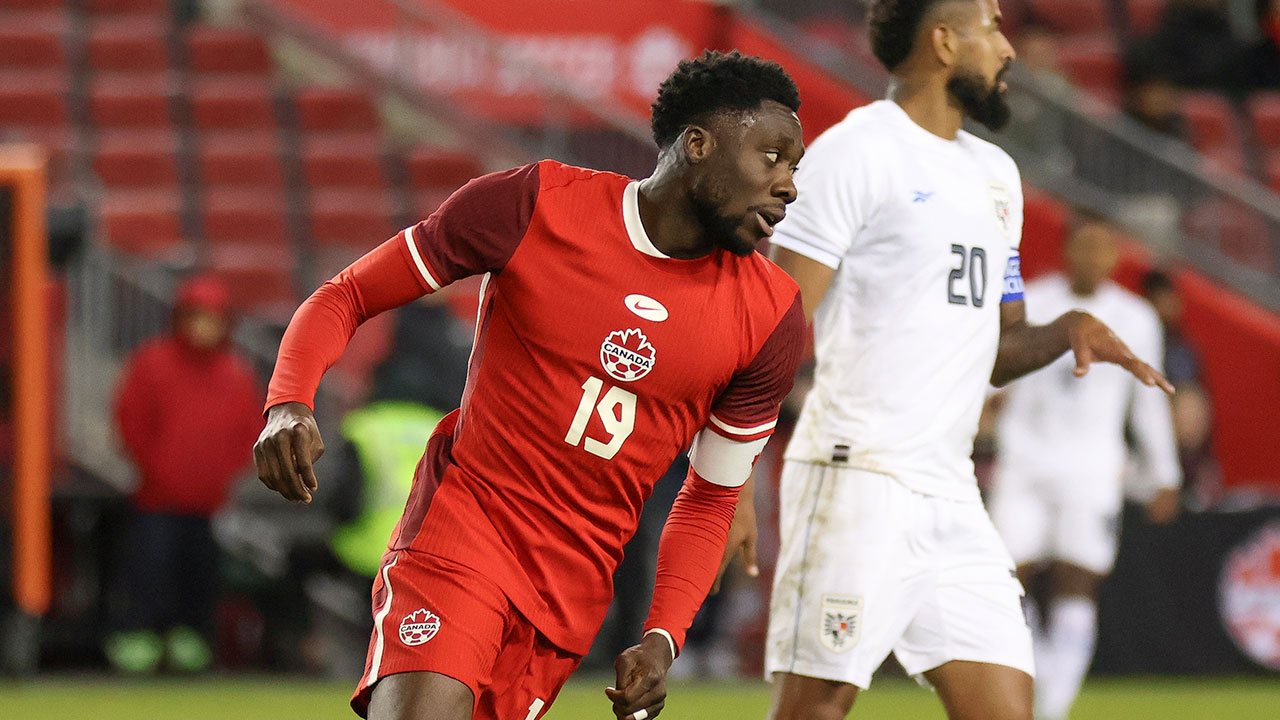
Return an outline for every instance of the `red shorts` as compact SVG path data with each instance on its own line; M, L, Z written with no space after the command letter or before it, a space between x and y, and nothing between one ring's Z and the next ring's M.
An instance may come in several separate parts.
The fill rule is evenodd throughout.
M372 690L379 679L395 673L419 671L436 672L458 680L470 688L475 699L473 714L475 720L535 720L547 709L582 658L555 647L513 607L499 587L481 573L454 562L422 552L403 550L386 553L373 588L374 628L364 673L350 703L358 715L366 717Z

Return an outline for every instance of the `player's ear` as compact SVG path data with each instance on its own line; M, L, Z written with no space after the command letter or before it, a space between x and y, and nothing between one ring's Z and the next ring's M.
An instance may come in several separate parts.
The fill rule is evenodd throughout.
M680 139L686 159L692 164L697 164L707 159L715 149L715 136L706 128L695 125L689 125L684 130Z
M959 36L952 28L945 24L939 23L933 27L929 37L932 45L934 54L942 65L950 67L955 63L959 42Z

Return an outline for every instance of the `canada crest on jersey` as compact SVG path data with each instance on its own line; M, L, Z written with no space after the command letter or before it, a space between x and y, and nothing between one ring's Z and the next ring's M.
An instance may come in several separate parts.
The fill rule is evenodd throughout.
M653 369L655 361L655 350L641 330L636 328L621 330L610 333L601 346L600 357L604 369L614 379L625 382L632 382L645 376Z
M820 637L822 644L828 649L837 653L842 653L852 649L859 642L862 618L863 596L825 595L822 597Z
M441 627L441 620L438 615L429 611L424 608L420 608L404 617L399 628L399 638L405 645L412 646L421 645L432 639Z
M1219 607L1224 624L1236 645L1249 657L1262 666L1280 671L1280 522L1272 522L1232 551L1224 564L1219 584Z

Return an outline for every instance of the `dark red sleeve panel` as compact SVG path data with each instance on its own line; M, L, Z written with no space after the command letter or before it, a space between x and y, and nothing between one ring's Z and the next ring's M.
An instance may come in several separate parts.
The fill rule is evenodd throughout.
M728 533L734 517L740 488L720 486L705 480L691 468L664 526L660 541L653 601L643 630L662 629L669 633L678 649L683 646L686 633L713 583L724 553Z
M313 407L314 396L324 372L338 360L359 325L374 315L410 302L426 294L415 270L407 260L402 233L377 247L317 289L296 311L283 337L268 392L265 408L293 400Z
M414 226L408 232L410 258L430 288L435 290L468 276L500 270L514 253L531 220L539 191L539 165L535 163L503 172L490 174L474 179L450 196L430 217Z
M796 370L805 350L807 328L799 293L749 364L733 376L728 386L716 399L711 411L711 421L708 426L722 436L737 441L745 442L767 437L773 430L781 403L792 388Z

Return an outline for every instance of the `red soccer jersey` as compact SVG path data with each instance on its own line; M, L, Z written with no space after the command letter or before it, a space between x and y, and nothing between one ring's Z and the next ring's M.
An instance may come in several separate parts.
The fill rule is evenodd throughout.
M409 505L390 546L430 552L485 572L499 583L516 607L556 645L585 655L612 596L611 577L655 482L704 426L731 440L753 441L770 435L802 350L805 326L796 284L758 253L742 258L720 249L701 259L681 260L664 257L650 243L639 220L636 183L625 177L545 162L477 179L458 191L431 217L394 238L412 275L427 293L469 275L485 273L467 387L448 456L424 457ZM269 405L290 400L309 402L314 388L292 388L274 381Z

